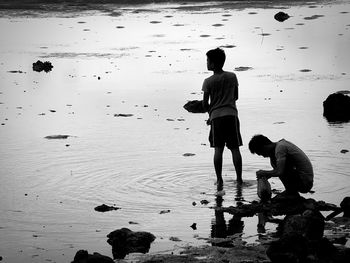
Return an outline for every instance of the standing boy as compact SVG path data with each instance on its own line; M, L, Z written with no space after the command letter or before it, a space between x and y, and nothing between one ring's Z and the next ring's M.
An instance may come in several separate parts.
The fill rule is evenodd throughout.
M222 173L223 153L225 145L229 149L231 150L233 163L236 173L236 177L237 183L242 183L242 158L239 148L242 144L236 101L238 98L238 82L235 73L231 72L227 72L222 69L226 58L224 51L219 48L207 51L207 68L209 71L213 71L213 75L205 79L202 87L203 95L203 106L209 113L209 119L211 127L209 136L210 146L215 149L214 156L214 165L217 178L217 186L221 191L223 184Z

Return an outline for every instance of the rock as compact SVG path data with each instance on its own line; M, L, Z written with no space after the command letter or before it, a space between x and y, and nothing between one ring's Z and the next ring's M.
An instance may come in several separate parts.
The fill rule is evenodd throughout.
M107 204L102 204L102 205L95 207L94 210L100 212L105 212L109 211L121 209L119 207L111 206L105 205Z
M169 213L172 211L168 210L163 210L158 213L160 214L164 214Z
M350 218L350 197L345 197L340 204L340 206L344 213L343 217L347 217Z
M183 156L186 157L195 156L195 154L193 153L184 153Z
M132 114L114 114L114 117L131 117L134 115Z
M149 251L151 243L155 240L155 236L148 232L134 232L127 228L122 228L112 232L107 235L108 239L107 241L112 247L112 253L114 259L123 259L127 254L137 252L146 254Z
M253 69L252 67L242 66L238 67L237 68L236 66L235 71L241 71L239 72L246 71Z
M169 239L170 241L179 242L182 240L177 237L170 237Z
M323 109L324 107L323 116L330 122L338 121L345 122L346 122L350 120L350 97L344 92L335 92L337 93L330 94L327 98L323 103Z
M199 202L203 205L205 205L209 204L209 201L204 199Z
M340 152L344 154L349 152L350 151L346 149L342 149Z
M289 18L290 17L287 13L281 12L279 12L274 15L275 20L280 21L278 22L283 22Z
M308 254L308 247L306 238L299 234L293 233L284 236L278 240L271 242L271 244L268 248L266 252L267 255L270 259L272 263L289 263L305 262Z
M70 135L51 135L44 137L47 139L68 139L66 138L70 137Z
M197 225L198 224L194 223L190 226L193 230L196 230L197 229Z
M206 111L203 107L202 101L196 100L191 100L193 101L189 101L183 106L185 110L186 110L191 113L205 113Z
M89 252L85 250L79 250L76 254L73 261L70 263L114 263L113 259L107 256L105 256L95 252L92 255L87 253Z
M39 60L37 62L33 63L33 67L32 65L33 70L38 72L45 71L46 73L52 70L53 66L52 66L51 62L48 61L44 62L43 62Z
M295 233L303 236L309 240L318 240L323 237L324 227L325 226L323 217L317 212L310 210L306 210L303 214L299 215L295 215L287 216L285 218L280 225L279 231L281 232L282 236L292 234L290 233Z

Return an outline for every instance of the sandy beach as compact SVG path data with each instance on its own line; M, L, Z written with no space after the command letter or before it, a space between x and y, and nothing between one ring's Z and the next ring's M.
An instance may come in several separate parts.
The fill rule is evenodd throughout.
M123 227L136 231L147 231L156 236L148 254L161 254L179 251L183 247L208 245L211 238L238 234L246 244L255 245L261 241L257 216L242 219L243 226L239 233L227 232L232 216L226 213L219 219L213 208L257 201L255 171L269 168L269 161L249 153L248 142L253 135L262 133L274 140L285 138L300 146L310 158L315 172L314 193L304 196L338 205L350 191L350 129L350 123L329 123L323 116L323 102L330 93L349 89L350 67L350 1L283 1L143 2L136 4L125 1L89 1L83 4L52 4L42 1L36 4L0 1L0 168L0 255L4 262L71 262L77 250L82 249L111 256L111 246L106 242L108 233ZM202 100L202 81L211 74L206 67L206 51L218 47L224 48L227 57L224 69L236 73L240 84L238 106L243 142L242 150L244 187L237 186L229 152L224 152L224 195L222 201L217 200L212 154L208 141L207 114L191 114L182 107L188 100ZM49 72L34 72L31 65L38 60L51 62L53 67ZM113 205L121 209L102 213L95 211L95 207L102 204ZM291 15L285 22L275 21L274 16L279 10ZM276 224L266 223L266 236L276 230ZM272 188L280 192L283 188L278 180L271 180ZM53 135L68 135L60 139L44 138ZM218 221L228 228L217 228ZM195 222L197 229L190 227Z

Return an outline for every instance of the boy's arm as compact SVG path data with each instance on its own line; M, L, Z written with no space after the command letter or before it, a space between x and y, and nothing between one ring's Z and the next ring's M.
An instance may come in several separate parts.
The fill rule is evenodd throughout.
M283 174L285 169L286 159L284 156L283 158L279 158L277 161L276 166L273 170L261 170L257 171L256 176L257 174L257 178L266 177L268 178L273 177L279 177Z
M209 111L209 94L208 92L204 92L203 94L203 98L202 102L203 108L206 110L204 111Z

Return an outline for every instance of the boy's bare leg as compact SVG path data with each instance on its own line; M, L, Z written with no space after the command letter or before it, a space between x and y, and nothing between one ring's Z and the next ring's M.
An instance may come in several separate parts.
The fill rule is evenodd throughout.
M236 176L237 183L241 183L243 182L242 177L242 159L240 151L238 147L236 148L231 149L233 163L235 168L236 174L237 178Z
M214 160L214 166L217 178L217 184L218 190L220 187L221 189L223 185L222 172L223 155L224 147L215 147Z

